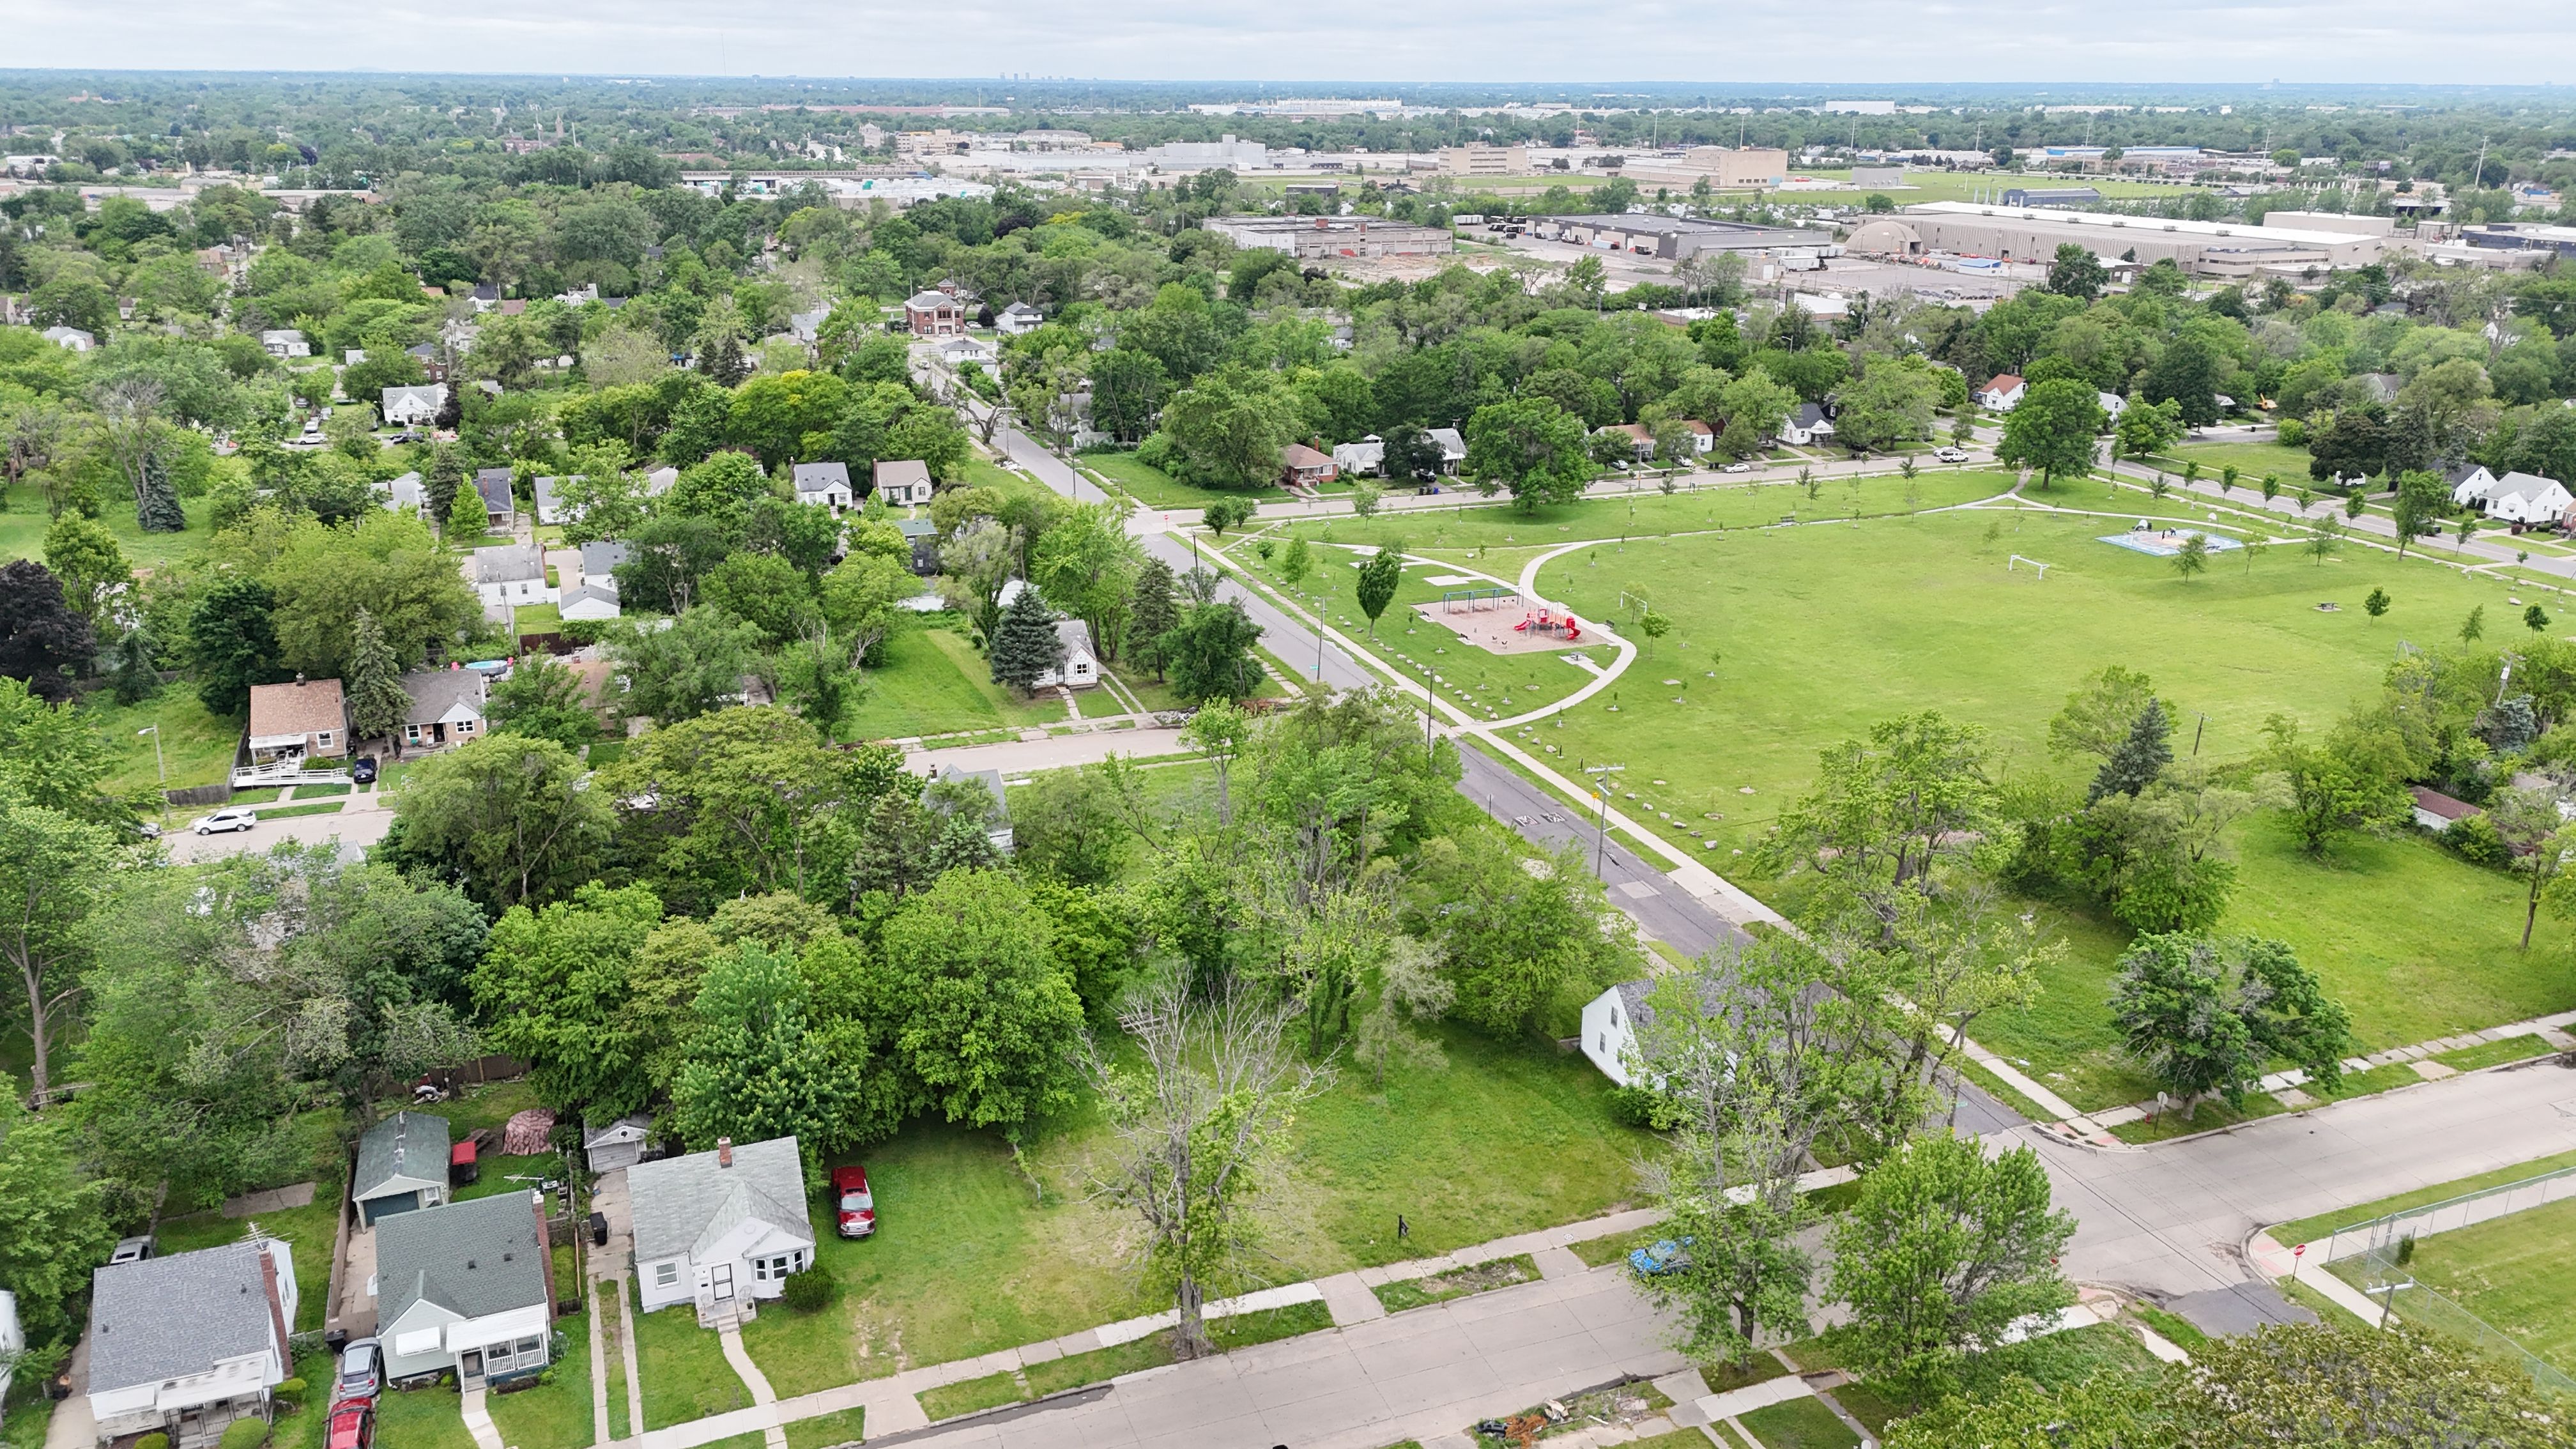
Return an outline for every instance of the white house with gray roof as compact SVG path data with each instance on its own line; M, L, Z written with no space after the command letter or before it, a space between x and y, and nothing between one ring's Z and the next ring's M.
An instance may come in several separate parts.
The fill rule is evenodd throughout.
M362 1226L371 1226L388 1217L443 1203L447 1197L451 1141L447 1119L420 1113L399 1112L370 1129L360 1140L350 1191Z
M806 1213L803 1170L795 1137L738 1145L720 1138L716 1150L636 1163L627 1169L640 1309L647 1311L693 1302L701 1326L714 1327L752 1317L758 1299L779 1297L789 1276L812 1265L816 1239Z
M452 1370L465 1390L536 1373L549 1363L556 1296L540 1191L513 1191L390 1217L376 1231L377 1336L384 1347L388 1380L397 1382Z
M1654 983L1648 979L1621 983L1606 990L1584 1007L1581 1018L1581 1051L1614 1083L1623 1087L1633 1084L1629 1065L1638 1024L1653 1020L1653 1009L1646 1003Z
M555 601L557 591L547 584L543 550L535 544L509 544L476 549L465 555L468 576L486 606L516 607Z
M2489 518L2516 525L2554 525L2565 517L2571 504L2576 501L2558 480L2512 470L2497 479L2484 500L2484 513Z
M234 1244L95 1269L89 1324L89 1399L101 1445L156 1430L169 1435L173 1449L203 1449L218 1442L225 1427L239 1418L270 1416L271 1390L293 1372L288 1337L299 1304L291 1246L283 1241L256 1235Z

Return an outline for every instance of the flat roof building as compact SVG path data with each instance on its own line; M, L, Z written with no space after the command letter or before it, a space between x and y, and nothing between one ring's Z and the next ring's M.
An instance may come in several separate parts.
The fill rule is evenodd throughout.
M1511 176L1528 174L1528 149L1521 145L1499 146L1482 143L1470 143L1462 146L1440 148L1440 168L1443 174L1455 176Z
M1661 185L1688 188L1705 179L1715 189L1777 188L1786 182L1789 157L1785 149L1697 146L1673 156L1633 159L1622 167L1621 174L1643 186Z
M1295 257L1318 259L1451 254L1456 240L1451 229L1357 217L1238 216L1209 218L1203 228L1226 238L1239 247L1273 249Z
M2232 278L2362 266L2379 260L2384 245L2380 237L2310 229L1938 201L1909 207L1895 216L1876 218L1854 230L1851 249L1893 256L1916 256L1932 252L2040 263L2052 260L2059 245L2074 241L2106 259L2129 259L2146 265L2167 259L2196 276Z
M1531 227L1537 237L1676 261L1712 252L1776 252L1786 250L1819 250L1829 255L1836 249L1830 232L1802 228L1776 227L1654 213L1539 218Z

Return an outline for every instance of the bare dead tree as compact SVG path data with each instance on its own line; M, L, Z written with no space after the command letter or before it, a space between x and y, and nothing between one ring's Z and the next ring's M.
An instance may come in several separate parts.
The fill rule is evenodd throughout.
M145 508L150 465L162 441L164 424L160 414L164 399L159 383L147 378L126 376L103 385L94 395L101 437L117 467L129 483L139 512Z
M1209 1288L1235 1277L1258 1232L1251 1201L1260 1174L1299 1107L1324 1089L1331 1069L1298 1062L1286 1039L1292 1009L1229 983L1211 1001L1192 998L1183 971L1166 971L1137 989L1118 1021L1144 1059L1141 1068L1116 1067L1109 1044L1087 1040L1082 1066L1109 1110L1113 1142L1095 1168L1093 1196L1133 1210L1147 1231L1139 1256L1148 1281L1170 1290L1177 1312L1173 1353L1186 1361L1210 1350L1203 1316Z

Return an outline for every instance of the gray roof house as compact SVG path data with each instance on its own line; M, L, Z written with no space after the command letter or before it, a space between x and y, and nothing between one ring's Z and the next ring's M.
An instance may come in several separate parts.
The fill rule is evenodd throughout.
M390 1218L376 1232L377 1335L384 1348L388 1380L399 1382L453 1370L466 1391L541 1371L549 1361L556 1296L541 1191L511 1191Z
M922 460L892 460L875 463L873 473L874 495L891 505L927 504L932 500L935 483Z
M714 1150L634 1164L627 1170L640 1308L646 1311L693 1302L702 1326L715 1327L756 1315L756 1300L778 1298L788 1276L812 1265L815 1237L806 1213L804 1179L797 1141L791 1136L737 1146L721 1138Z
M1454 474L1467 455L1468 449L1460 431L1452 427L1426 429L1428 437L1440 445L1443 459L1442 472Z
M560 498L561 485L568 479L555 475L543 475L532 480L532 491L538 522L544 525L560 525L577 517L577 513L567 508Z
M417 471L411 471L389 481L375 484L382 506L390 511L399 512L406 508L419 512L426 512L427 500L422 475Z
M855 499L847 466L836 461L795 464L792 471L793 485L797 501L804 504L828 506L837 514L851 506Z
M905 538L911 550L911 566L914 573L925 576L937 574L940 566L937 555L938 531L935 521L925 518L894 519L893 524Z
M299 1304L291 1247L283 1240L261 1237L223 1246L95 1269L89 1323L89 1398L101 1444L156 1430L170 1435L174 1449L203 1449L218 1442L225 1427L238 1418L269 1416L270 1390L293 1372L288 1337Z
M431 752L473 741L485 733L488 681L483 670L450 668L417 670L404 675L400 681L410 701L402 729L400 754Z
M371 1128L360 1140L350 1192L363 1226L372 1226L381 1219L442 1203L447 1197L450 1146L449 1125L445 1118L402 1111Z
M486 606L502 605L511 606L548 602L555 596L546 583L544 552L537 544L513 544L476 549L467 554L467 566L472 570L470 579Z
M622 617L622 608L612 577L597 583L587 581L574 587L560 590L557 601L559 616L566 621L591 622Z
M479 469L474 475L473 482L485 505L489 528L508 527L515 519L512 470L504 468Z
M445 384L432 383L418 386L386 387L381 392L381 415L385 423L392 426L416 426L432 423L447 402Z
M580 551L583 576L586 582L597 582L613 578L613 569L629 560L629 550L621 540L600 540L580 545Z

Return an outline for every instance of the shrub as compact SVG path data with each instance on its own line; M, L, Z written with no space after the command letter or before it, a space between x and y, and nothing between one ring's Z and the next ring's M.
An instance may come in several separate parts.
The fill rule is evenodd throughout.
M2295 448L2305 446L2306 442L2306 424L2298 419L2283 419L2279 425L2279 440L2282 445Z
M169 1449L170 1441L166 1433L155 1431L146 1434L136 1441L134 1449Z
M2485 814L2460 818L2442 832L2442 842L2469 864L2486 867L2501 867L2509 862L2510 851L2497 828Z
M289 1377L276 1385L272 1391L273 1396L280 1405L290 1410L299 1409L305 1404L309 1391L307 1381L300 1377Z
M1607 1096L1607 1104L1613 1119L1629 1127L1648 1128L1653 1126L1653 1093L1633 1085L1613 1089Z
M831 1302L834 1296L835 1286L829 1275L818 1269L810 1268L789 1276L782 1290L782 1300L788 1308L802 1314L818 1313Z
M248 1417L236 1420L226 1427L220 1439L220 1449L258 1449L268 1441L270 1434L269 1422L257 1417Z

